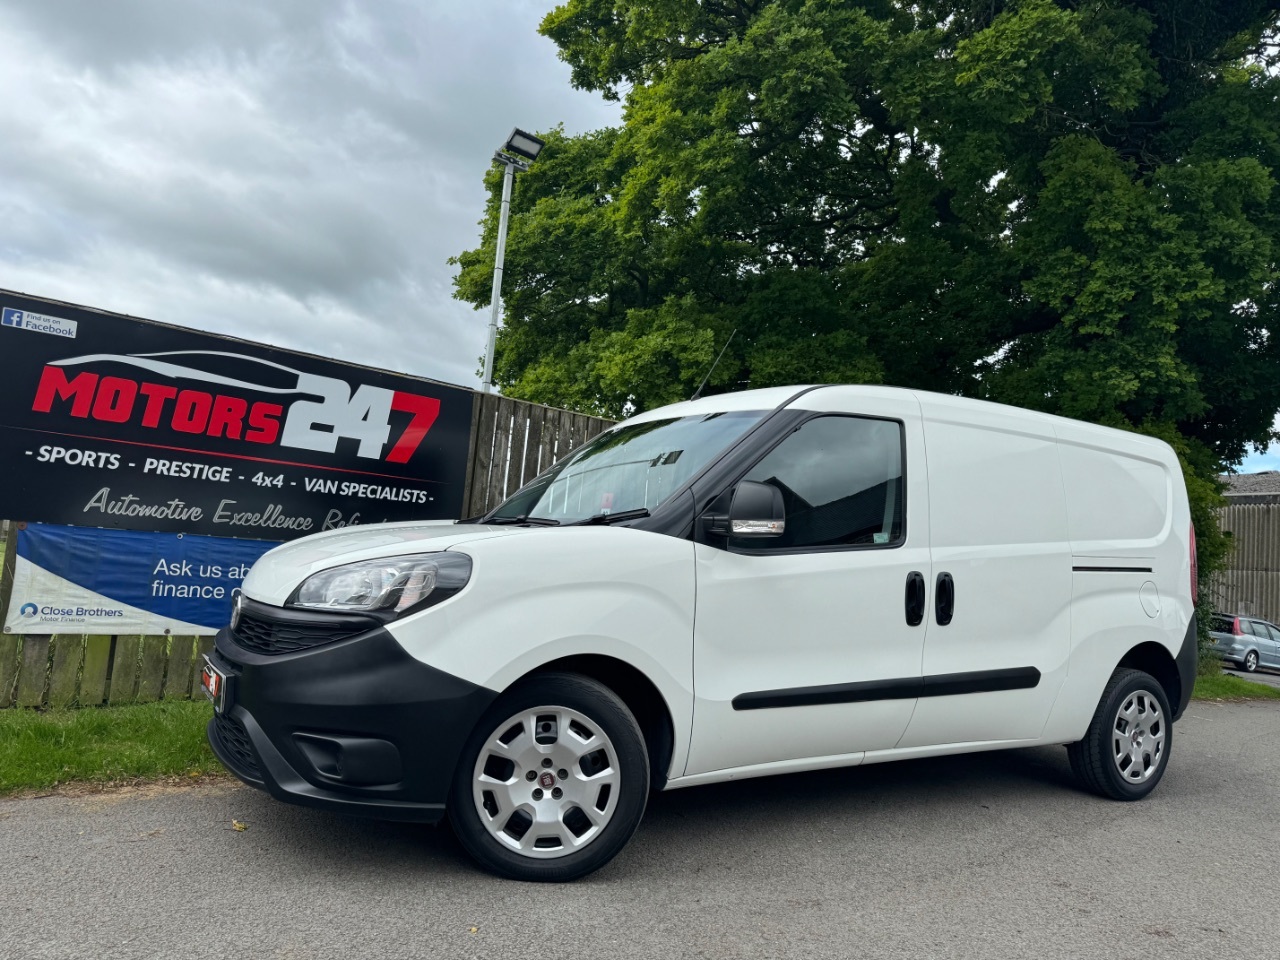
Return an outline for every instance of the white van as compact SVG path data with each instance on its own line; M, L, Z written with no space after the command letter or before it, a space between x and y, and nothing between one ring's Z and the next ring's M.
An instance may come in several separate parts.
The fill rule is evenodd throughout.
M217 709L208 734L215 751L232 773L283 800L388 819L433 822L447 815L462 843L486 868L529 881L583 876L613 858L636 830L650 792L756 776L1001 748L1064 743L1083 786L1117 800L1139 800L1155 787L1167 767L1175 722L1190 699L1196 663L1194 534L1179 465L1169 446L1151 438L998 405L903 389L822 386L756 390L681 403L634 417L584 445L482 519L354 527L301 539L266 553L246 579L230 627L219 634L203 678Z

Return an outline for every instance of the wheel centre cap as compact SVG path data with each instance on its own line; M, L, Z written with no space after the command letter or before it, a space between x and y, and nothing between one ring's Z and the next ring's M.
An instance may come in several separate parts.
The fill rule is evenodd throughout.
M556 777L549 771L545 771L540 774L538 782L543 789L551 789L556 784Z

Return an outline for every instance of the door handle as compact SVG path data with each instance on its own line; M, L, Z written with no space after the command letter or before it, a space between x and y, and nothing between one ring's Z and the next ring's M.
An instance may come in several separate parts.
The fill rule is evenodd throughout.
M923 621L926 603L925 592L925 581L923 575L917 571L913 571L907 574L905 596L906 623L910 626L918 626Z
M955 601L955 586L951 573L943 572L937 575L935 591L935 614L937 624L944 626L949 624L953 618Z

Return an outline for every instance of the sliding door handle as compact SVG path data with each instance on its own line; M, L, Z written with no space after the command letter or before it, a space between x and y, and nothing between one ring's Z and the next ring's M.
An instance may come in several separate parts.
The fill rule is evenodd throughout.
M923 575L917 571L912 571L907 575L905 597L905 605L906 621L909 626L918 626L923 621L926 603L925 590L925 581Z
M949 624L953 618L955 601L955 585L951 574L946 572L938 573L935 589L935 612L937 624L944 626Z

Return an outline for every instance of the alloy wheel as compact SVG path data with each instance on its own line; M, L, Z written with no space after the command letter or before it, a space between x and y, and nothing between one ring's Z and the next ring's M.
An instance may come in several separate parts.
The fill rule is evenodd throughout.
M511 851L533 859L555 859L581 850L599 837L617 810L621 779L617 752L600 725L576 710L560 706L540 706L520 711L497 726L483 744L473 769L472 793L478 817L492 836Z
M1112 731L1112 752L1115 765L1123 779L1130 784L1142 784L1158 771L1163 761L1166 738L1165 720L1158 700L1150 691L1138 689L1124 698L1115 716Z

